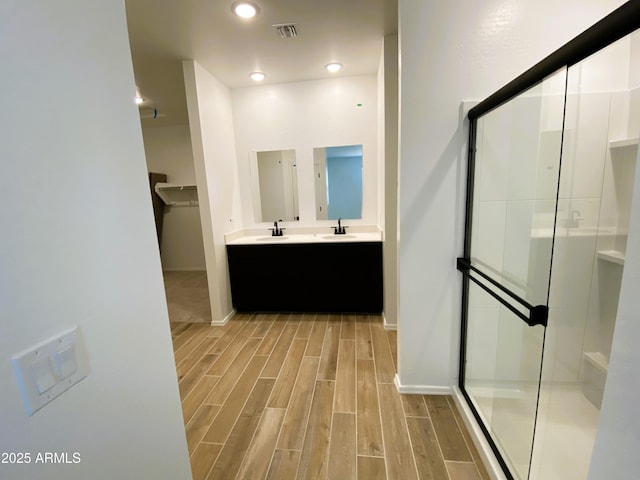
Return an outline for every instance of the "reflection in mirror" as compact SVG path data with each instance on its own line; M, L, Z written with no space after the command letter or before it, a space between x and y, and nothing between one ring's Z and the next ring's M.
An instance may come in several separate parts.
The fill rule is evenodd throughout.
M314 148L314 166L316 209L316 220L357 219L362 218L362 166L363 160L362 145L349 145L332 147Z
M257 222L290 221L299 220L298 194L295 150L280 150L274 151L250 152L252 179L252 187L255 221Z

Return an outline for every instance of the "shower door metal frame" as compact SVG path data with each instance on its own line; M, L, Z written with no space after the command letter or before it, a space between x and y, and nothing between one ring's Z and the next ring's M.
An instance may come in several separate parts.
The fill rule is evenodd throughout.
M585 31L475 106L468 113L469 126L464 247L463 256L457 259L457 269L463 274L462 296L459 374L459 388L501 467L506 477L511 480L513 476L464 386L468 322L469 282L473 282L480 287L530 326L539 325L547 326L548 309L546 305L533 306L513 292L471 265L471 247L477 119L509 101L526 90L542 82L546 77L563 68L567 69L629 34L640 28L640 0L630 0ZM492 288L500 291L528 310L530 315L524 315L501 296L495 293Z

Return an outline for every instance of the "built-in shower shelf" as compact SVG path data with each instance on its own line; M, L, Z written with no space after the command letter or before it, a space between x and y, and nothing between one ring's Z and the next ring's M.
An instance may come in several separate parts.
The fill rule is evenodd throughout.
M597 251L597 257L602 260L614 263L620 265L624 265L625 258L625 254L621 252L612 250L608 250L604 251Z
M595 367L602 372L606 374L608 370L608 365L609 361L602 353L598 352L584 352L583 354L586 361L593 365Z
M613 149L618 148L620 148L632 146L637 146L639 142L639 138L629 138L627 139L623 139L609 142L609 148Z

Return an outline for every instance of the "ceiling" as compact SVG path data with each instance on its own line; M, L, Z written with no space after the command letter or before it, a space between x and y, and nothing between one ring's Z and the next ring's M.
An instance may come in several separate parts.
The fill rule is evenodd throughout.
M249 77L250 72L261 71L267 75L262 84L304 81L339 76L374 74L378 71L383 35L397 32L397 0L251 0L258 8L258 15L251 20L240 19L232 13L233 0L126 0L126 10L136 84L145 102L141 107L143 126L164 126L188 123L181 60L193 59L231 89L256 85ZM299 35L293 38L280 38L273 24L295 23ZM338 74L329 74L323 67L331 61L341 62L344 66ZM153 108L157 109L157 119L150 118Z

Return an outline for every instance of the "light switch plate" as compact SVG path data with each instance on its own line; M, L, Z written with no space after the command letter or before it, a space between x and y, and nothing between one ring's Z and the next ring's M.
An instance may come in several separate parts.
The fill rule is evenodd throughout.
M53 358L54 360L54 366L57 377L62 380L66 379L77 371L77 363L76 358L75 345L70 345L63 350L56 353Z
M47 357L41 357L40 359L36 359L31 366L32 374L35 381L38 393L41 394L51 389L57 382L57 380L52 370L51 359Z
M26 411L30 416L84 378L91 372L85 344L79 327L74 328L15 355L12 360L14 371L23 399Z

